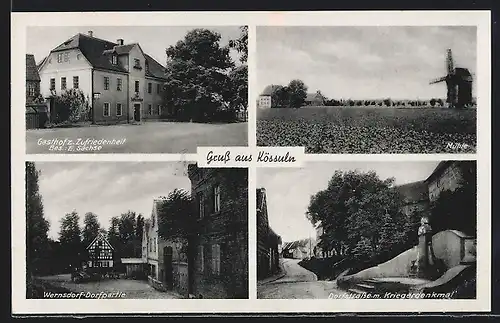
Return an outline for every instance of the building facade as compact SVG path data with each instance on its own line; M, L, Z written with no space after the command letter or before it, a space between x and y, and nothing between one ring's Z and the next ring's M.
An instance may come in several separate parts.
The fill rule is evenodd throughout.
M99 268L106 269L113 268L114 264L113 262L114 256L114 249L104 236L103 234L99 233L94 239L87 247L88 258L87 265L88 268Z
M257 275L258 279L265 278L280 271L280 264L279 264L281 248L281 237L272 230L269 225L267 207L266 192L264 188L259 188L257 191L257 267Z
M397 185L397 189L401 195L403 200L403 204L401 210L406 216L412 215L417 213L422 214L422 212L427 212L429 209L429 193L427 184L423 181L414 182L398 186ZM420 219L417 220L420 221Z
M194 234L190 249L193 253L193 261L192 280L190 278L192 294L206 298L248 298L248 173L248 169L212 168L199 168L194 164L189 164L188 173L191 184L191 194L197 205L197 216Z
M159 236L158 232L159 226L159 210L165 201L164 199L154 199L151 217L145 221L142 245L142 259L145 264L149 283L154 287L160 290L175 290L180 294L187 297L189 293L188 268L187 241L183 243L182 242L165 239Z
M31 103L39 96L40 92L40 78L37 67L34 55L30 54L26 54L26 102L27 104Z
M90 30L87 35L83 34L77 34L53 49L43 61L39 68L41 94L45 97L56 96L69 89L79 89L84 93L91 106L91 118L94 123L116 123L137 122L145 120L158 119L165 115L167 109L162 109L162 92L165 79L165 67L144 52L138 43L125 44L123 39L112 42L95 37Z
M441 161L437 166L433 172L425 181L428 187L429 200L432 202L438 199L440 193L447 190L454 191L460 186L463 176L463 172L468 170L463 167L464 162L456 161Z
M307 93L307 95L305 101L305 105L312 106L324 106L325 104L325 98L319 91L315 93Z

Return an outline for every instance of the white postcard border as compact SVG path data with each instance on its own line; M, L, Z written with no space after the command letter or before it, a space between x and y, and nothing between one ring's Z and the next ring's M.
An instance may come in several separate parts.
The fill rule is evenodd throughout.
M491 19L489 11L391 11L346 12L138 12L38 13L13 13L11 27L11 97L12 171L12 271L12 310L14 314L153 313L309 312L469 312L489 311L491 307L491 175L490 167L491 150L491 64ZM350 160L361 161L436 160L451 159L455 160L476 159L478 170L478 259L477 300L262 300L256 299L255 265L249 269L250 300L84 300L25 299L25 245L24 164L26 160L43 161L155 161L194 160L196 155L166 154L32 155L25 155L25 128L23 110L14 107L24 106L25 65L22 53L26 52L26 26L130 26L131 22L139 26L154 26L175 25L192 26L249 25L249 150L255 150L256 112L255 101L256 95L255 26L272 25L320 26L324 25L351 26L365 25L392 26L414 26L477 25L477 67L480 77L477 81L478 112L477 123L477 154L383 155L306 155L307 161L331 161ZM255 190L256 168L249 168L249 239L249 264L255 264L255 227Z

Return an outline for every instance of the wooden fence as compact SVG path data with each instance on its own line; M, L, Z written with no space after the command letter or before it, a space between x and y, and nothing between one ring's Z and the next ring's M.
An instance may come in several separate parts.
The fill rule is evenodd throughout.
M45 104L26 104L26 114L25 112L26 119L26 129L35 129L44 128L46 123L49 121L49 107Z

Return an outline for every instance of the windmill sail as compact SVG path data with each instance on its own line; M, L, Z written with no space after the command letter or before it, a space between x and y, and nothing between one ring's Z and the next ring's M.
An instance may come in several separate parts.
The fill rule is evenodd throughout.
M454 64L453 60L452 53L451 49L448 49L447 52L447 59L446 63L447 65L447 69L448 75L450 75L454 74Z

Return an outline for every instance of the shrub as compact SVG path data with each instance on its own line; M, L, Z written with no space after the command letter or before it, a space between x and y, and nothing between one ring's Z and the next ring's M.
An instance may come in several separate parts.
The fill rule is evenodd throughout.
M58 123L68 122L72 123L81 121L85 121L89 119L90 111L91 109L88 96L87 98L81 89L70 89L64 91L59 95L53 96L54 104L55 123L60 124Z

